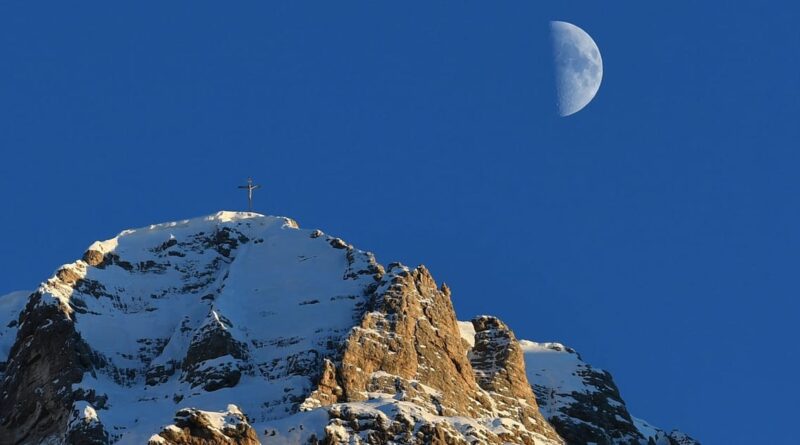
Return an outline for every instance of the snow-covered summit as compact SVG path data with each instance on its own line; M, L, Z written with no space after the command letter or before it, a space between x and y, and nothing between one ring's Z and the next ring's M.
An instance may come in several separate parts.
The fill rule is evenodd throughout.
M129 243L147 243L148 237L157 236L158 232L197 231L224 224L248 220L262 227L273 224L286 225L293 228L299 228L296 222L290 218L264 215L257 213L249 212L220 211L210 215L177 221L150 225L145 227L124 230L115 237L104 241L97 241L90 246L88 250L106 253L115 251L122 241Z

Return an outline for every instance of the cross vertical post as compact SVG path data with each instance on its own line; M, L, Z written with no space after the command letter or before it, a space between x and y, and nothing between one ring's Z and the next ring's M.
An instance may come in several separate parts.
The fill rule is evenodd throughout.
M253 207L253 191L261 187L260 185L253 184L253 179L248 177L247 181L247 185L243 185L238 187L240 189L246 189L248 193L248 210L252 213Z

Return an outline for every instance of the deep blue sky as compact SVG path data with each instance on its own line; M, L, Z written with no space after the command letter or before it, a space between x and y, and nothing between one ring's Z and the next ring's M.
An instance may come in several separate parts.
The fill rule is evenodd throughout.
M231 5L140 3L128 10L106 4L0 3L0 234L0 292L34 287L59 265L76 259L94 239L111 237L122 229L244 207L245 199L235 188L250 174L266 187L257 194L257 211L294 217L306 228L320 228L376 253L382 262L424 263L454 290L454 303L462 319L485 312L501 316L525 339L563 342L581 351L586 360L612 371L633 414L664 428L678 427L709 444L793 444L800 359L797 347L799 230L800 14L795 2L580 2L339 2ZM605 72L599 94L586 109L564 120L556 115L547 21L567 20L589 31L602 50Z

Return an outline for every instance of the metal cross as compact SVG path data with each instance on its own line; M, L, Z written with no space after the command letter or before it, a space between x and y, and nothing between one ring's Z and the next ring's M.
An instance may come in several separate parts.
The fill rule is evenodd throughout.
M247 185L237 187L241 189L245 189L248 191L248 195L249 211L253 212L252 211L253 207L253 191L261 187L262 186L253 184L252 178L248 178Z

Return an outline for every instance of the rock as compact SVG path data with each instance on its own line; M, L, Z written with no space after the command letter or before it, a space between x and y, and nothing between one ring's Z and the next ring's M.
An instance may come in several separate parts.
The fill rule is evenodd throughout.
M149 439L148 445L260 445L256 432L249 424L245 415L234 405L228 405L227 411L222 413L204 411L193 408L180 409L175 415L174 424L166 426L162 431Z
M411 272L399 265L389 272L371 301L369 310L347 340L341 361L340 374L346 401L365 400L367 391L395 393L394 382L385 388L372 378L373 373L382 372L408 380L416 380L438 390L442 394L426 396L430 403L440 403L454 413L469 414L470 409L477 410L477 403L471 394L477 387L466 353L460 340L456 317L451 303L438 288L427 270L422 266Z
M467 443L468 437L480 437L481 443L515 443L534 444L536 437L545 438L556 445L562 441L537 410L535 398L525 376L522 354L511 332L497 319L479 320L481 335L487 339L479 343L478 356L487 359L494 356L496 365L509 368L489 375L487 369L474 368L467 355L467 347L462 339L447 288L439 288L426 268L421 266L411 271L395 263L379 284L358 327L354 328L346 342L337 368L329 373L326 381L331 382L334 376L342 389L342 396L332 397L321 383L315 391L316 403L321 406L335 402L356 402L382 396L395 400L411 403L433 416L458 416L487 419L505 417L511 412L521 428L497 433L480 428L467 435L439 423L429 423L422 414L409 414L414 421L389 425L368 412L361 412L358 421L353 420L352 412L336 404L330 411L332 420L327 429L328 443L344 443L355 435L372 443ZM371 418L370 425L379 425L365 434L363 417ZM420 424L428 426L423 428L403 427ZM481 386L475 376L485 380ZM412 435L414 430L422 436Z
M534 390L542 413L569 445L595 443L601 445L636 444L674 445L667 433L631 416L610 373L585 363L576 351L558 343L537 343L523 340L521 344L525 357L528 378ZM687 442L692 445L697 442Z
M523 352L512 331L501 321L495 317L483 316L471 320L475 331L475 342L470 354L470 360L477 377L477 381L481 388L490 393L500 409L530 430L553 439L559 439L558 435L539 412L535 397L526 375Z
M3 397L0 407L0 444L36 443L49 437L62 435L68 421L73 412L72 408L75 398L71 389L72 385L81 382L84 372L91 372L96 366L102 366L102 360L95 355L75 330L67 308L51 304L42 304L42 294L38 292L31 296L25 309L20 315L20 326L15 343L10 352L4 381L0 387Z
M571 392L570 397L575 401L559 410L565 416L554 416L550 421L569 444L595 442L601 445L621 443L638 444L645 439L636 428L622 400L610 374L604 371L592 369L578 373L589 386L593 387L595 391L587 393L581 392Z
M73 410L73 413L69 423L66 438L66 443L73 445L104 445L109 444L109 434L107 433L94 408L90 403L83 401L77 403Z
M206 246L212 248L224 257L229 258L232 252L239 247L239 245L249 242L249 238L237 229L227 227L223 227L214 231L212 235L206 239Z
M677 430L673 430L667 435L670 445L700 445L700 443L695 439L682 432Z
M56 274L56 278L63 283L68 286L76 284L82 277L75 269L68 267L62 267Z
M373 276L375 280L380 280L385 273L384 268L378 263L373 254L366 252L358 251L351 247L347 249L346 257L348 266L343 278L354 280L363 275L369 275Z
M82 259L91 266L96 267L102 264L104 259L104 254L101 252L96 250L90 249L85 252Z
M206 320L196 331L193 336L183 363L184 368L190 367L200 362L229 355L236 359L245 359L247 355L247 348L245 344L234 339L229 331L229 326L225 319L220 317L216 311L211 310L206 318Z
M339 238L330 238L329 242L331 246L337 249L345 249L349 246L348 245L345 241Z
M241 361L247 358L247 349L246 345L234 339L228 329L225 322L213 309L209 314L204 324L199 327L193 337L182 365L183 373L182 380L190 383L192 387L201 386L207 391L213 391L226 387L232 387L237 384L241 376L242 366Z
M306 411L323 406L330 405L339 401L343 394L343 390L339 384L337 379L336 368L333 362L326 358L323 362L323 369L318 380L316 388L300 407L300 410Z

